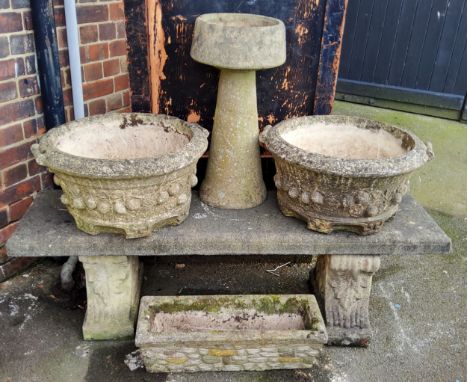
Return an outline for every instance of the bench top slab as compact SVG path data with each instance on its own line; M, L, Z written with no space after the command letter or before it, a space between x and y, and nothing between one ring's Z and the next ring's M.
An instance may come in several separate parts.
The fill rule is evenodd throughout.
M104 234L92 236L80 231L76 228L73 220L59 200L60 190L45 190L40 193L27 213L21 220L14 234L7 243L8 255L14 257L74 256L118 255L124 256L207 255L312 255L329 254L342 255L349 254L372 255L404 255L438 253L448 253L451 249L451 240L439 227L426 211L410 196L405 197L396 216L385 224L381 232L367 236L361 236L351 233L340 232L327 235L308 230L305 223L296 219L283 216L277 205L275 192L270 192L266 201L260 206L245 210L226 210L213 208L201 203L196 192L193 193L190 214L185 222L175 227L167 227L155 232L149 237L138 239L125 239L120 235Z

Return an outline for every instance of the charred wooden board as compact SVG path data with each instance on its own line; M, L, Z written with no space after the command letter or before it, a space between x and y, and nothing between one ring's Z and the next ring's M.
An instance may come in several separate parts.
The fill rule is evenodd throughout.
M347 4L348 0L328 0L326 6L325 10L321 51L320 62L318 72L318 78L315 93L314 109L313 114L320 115L326 115L331 114L335 93L341 53L342 42Z
M260 14L282 19L287 29L287 61L282 67L257 72L257 83L259 118L261 126L295 116L307 115L323 111L330 113L338 70L339 56L346 0L287 0L274 2L270 0L196 0L126 0L125 5L129 51L129 68L132 91L132 106L134 110L169 114L198 123L211 130L216 102L218 71L211 67L197 63L190 58L190 51L194 21L200 14L214 12L239 12ZM330 104L328 108L314 107L314 99ZM322 48L322 40L331 45ZM317 99L317 88L321 92Z
M126 19L127 46L128 52L128 63L131 93L131 103L133 112L149 112L150 108L151 92L150 94L149 82L147 42L148 33L146 19L146 13L145 0L126 0L124 3Z

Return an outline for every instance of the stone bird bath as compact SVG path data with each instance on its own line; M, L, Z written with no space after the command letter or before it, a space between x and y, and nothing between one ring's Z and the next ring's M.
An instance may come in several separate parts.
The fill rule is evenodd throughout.
M188 216L191 198L191 188L197 184L196 163L206 149L208 132L199 126L170 116L146 114L121 114L113 113L102 116L81 119L50 130L40 141L31 148L37 162L54 173L54 180L63 190L61 200L75 220L77 227L90 234L97 234L101 232L122 233L128 238L136 238L150 235L152 231L163 226L179 224Z
M286 120L273 127L267 126L260 136L260 140L273 155L277 172L274 178L279 206L284 215L296 217L306 221L309 229L325 233L329 233L335 230L346 230L365 235L376 232L382 227L384 222L395 214L403 197L409 189L409 180L411 173L433 157L431 145L427 146L412 133L389 125L360 118L341 116L309 116Z
M196 19L190 56L196 61L219 68L220 72L217 101L206 177L201 185L200 196L203 201L210 205L223 208L240 209L253 207L263 202L266 196L266 191L262 176L258 142L258 118L256 92L256 70L271 68L282 65L286 59L286 50L285 27L281 20L258 15L234 13L214 13L200 16Z

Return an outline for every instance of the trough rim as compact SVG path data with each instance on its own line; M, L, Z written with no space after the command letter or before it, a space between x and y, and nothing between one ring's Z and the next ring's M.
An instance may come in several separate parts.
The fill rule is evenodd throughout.
M179 296L145 296L141 298L135 340L135 345L140 348L147 348L179 345L184 346L197 347L218 346L223 343L223 348L228 348L235 345L244 348L256 348L263 345L278 345L290 343L309 345L327 344L328 338L325 324L317 302L315 296L311 294L283 294L279 295L257 294L245 294L243 295L201 295ZM211 331L163 333L156 333L150 330L149 325L153 317L150 311L152 306L166 302L181 301L194 301L209 298L217 300L226 299L249 301L273 296L278 297L282 303L291 298L297 298L307 301L308 310L306 313L318 313L313 316L316 320L317 330L306 329L298 330L232 330L219 332L215 330Z

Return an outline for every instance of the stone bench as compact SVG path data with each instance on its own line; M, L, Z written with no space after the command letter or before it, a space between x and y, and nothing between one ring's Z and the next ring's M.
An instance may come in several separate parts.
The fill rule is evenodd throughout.
M126 240L121 236L106 234L91 236L78 230L73 220L59 200L59 191L47 190L40 193L27 214L23 217L14 234L7 243L8 255L14 257L35 257L78 256L85 269L88 304L83 330L84 339L113 339L133 336L141 282L141 267L137 256L215 255L318 255L317 265L311 277L315 292L321 304L331 344L353 345L367 345L370 335L368 308L372 277L379 268L381 255L406 255L440 253L450 253L451 241L421 206L410 196L405 197L398 213L391 221L387 222L381 232L368 236L360 236L349 233L337 233L326 235L307 230L303 222L283 216L277 207L275 193L270 192L265 203L257 207L246 210L224 210L212 208L201 203L196 193L193 194L190 215L184 223L175 227L168 227L154 233L148 238Z

